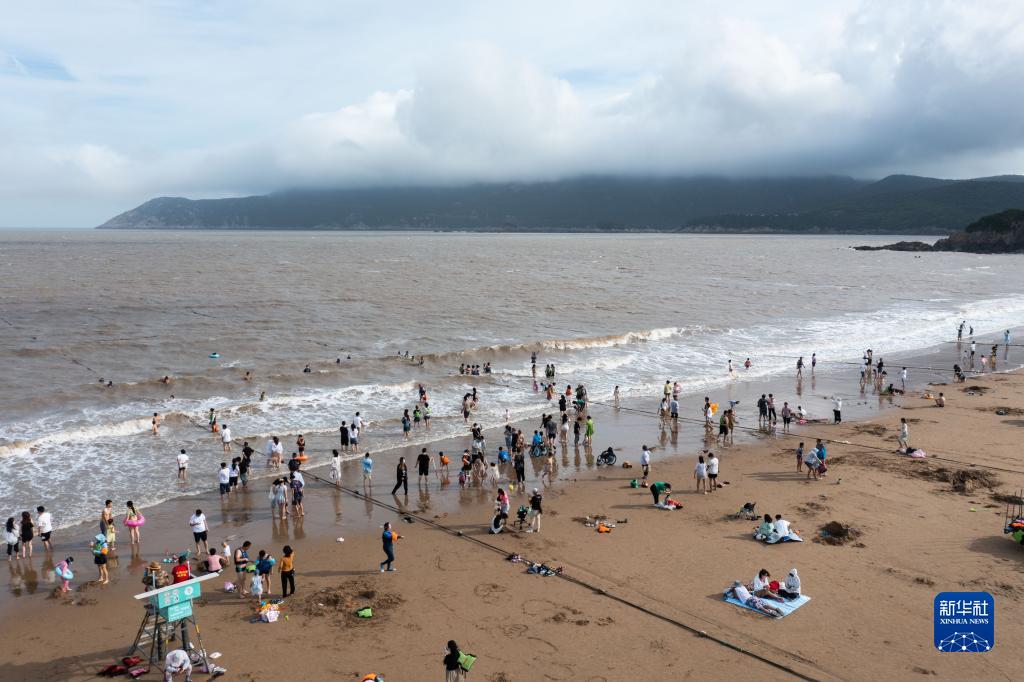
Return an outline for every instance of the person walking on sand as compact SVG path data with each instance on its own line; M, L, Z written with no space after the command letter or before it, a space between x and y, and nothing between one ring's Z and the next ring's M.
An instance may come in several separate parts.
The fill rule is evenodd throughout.
M339 451L336 449L332 449L332 456L330 474L331 480L334 481L335 485L339 487L341 486L341 460Z
M177 477L184 482L188 481L187 469L188 467L189 457L184 449L181 449L179 454L176 456L177 470Z
M364 456L362 463L363 484L364 488L372 488L372 479L373 461L370 455L370 452L367 451Z
M788 402L784 402L783 406L781 410L781 414L783 421L783 433L790 433L790 423L792 422L793 412L791 408L789 407Z
M232 450L232 437L230 429L228 425L224 424L221 431L222 448L224 453L230 453Z
M433 461L426 448L422 448L416 460L417 471L418 475L418 485L429 484L429 477L430 471L434 466Z
M906 451L909 447L909 427L906 418L901 418L898 439L898 450Z
M445 670L445 682L462 682L466 677L465 672L460 665L461 653L457 644L454 640L449 640L447 644L446 653L443 659L443 663Z
M407 497L408 493L408 481L407 466L404 457L400 457L399 461L396 467L396 482L391 492L393 496L401 486L404 488L404 492Z
M549 452L541 475L541 481L543 482L546 477L549 485L553 485L555 473L555 458L553 452Z
M73 557L69 556L54 566L55 573L62 582L61 587L61 592L66 593L71 590L70 583L73 573L71 570L71 565L74 561Z
M709 451L706 466L710 490L713 493L718 486L717 481L719 470L719 459L716 457L714 452Z
M804 457L804 442L801 441L795 451L796 459L796 469L798 473L803 471Z
M696 481L696 490L699 494L703 487L703 495L708 493L707 477L706 464L703 455L700 455L694 471L694 478Z
M905 392L906 388L906 384L908 377L908 372L907 367L902 367L900 374L901 387Z
M291 546L285 545L282 552L282 557L279 568L282 588L282 597L287 598L289 594L294 595L295 591L294 568L294 551Z
M642 446L641 462L642 476L642 481L646 486L650 473L651 452L646 444Z
M95 536L91 546L91 549L94 556L94 563L97 567L98 573L98 580L100 584L107 584L109 581L109 577L107 564L108 560L109 547L105 537L101 532Z
M531 533L539 533L542 513L542 496L538 488L534 488L532 495L529 501L530 507L529 512L530 525L526 532Z
M207 519L202 510L197 508L193 516L190 517L189 524L193 535L196 548L196 555L199 556L201 552L209 553L208 538L208 530Z
M394 549L394 542L399 539L403 539L403 536L391 530L391 522L385 522L382 535L382 546L386 557L385 561L380 563L380 572L393 572L397 570L392 565L395 560Z
M289 486L292 492L293 515L297 517L304 517L303 491L305 481L300 471L290 473Z

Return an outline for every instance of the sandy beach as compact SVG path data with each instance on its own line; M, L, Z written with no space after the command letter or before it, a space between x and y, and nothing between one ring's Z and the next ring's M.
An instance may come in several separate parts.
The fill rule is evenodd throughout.
M298 592L282 606L286 618L272 624L251 623L252 604L222 590L221 579L210 580L196 611L206 649L223 653L216 662L241 679L358 679L372 671L390 681L443 679L442 650L448 638L479 657L470 680L622 680L632 675L828 679L1015 678L1011 643L1021 637L1021 549L1001 533L1005 495L1024 486L1024 464L1018 451L1023 376L1015 373L969 379L967 384L935 386L949 397L945 409L911 394L857 421L799 426L791 438L742 431L732 447L714 448L720 454L722 487L708 495L695 493L692 471L703 440L703 426L682 420L677 434L662 431L649 403L591 408L601 428L593 451L562 452L558 481L544 488L542 533L486 533L494 498L493 488L459 490L454 474L445 486L434 477L419 491L413 477L409 498L389 496L397 451L377 462L371 500L347 492L360 487L357 468L345 466L342 491L311 480L303 523L270 521L264 481L222 506L213 493L166 503L149 512L140 555L133 556L122 531L108 586L82 585L96 574L85 549L77 549L75 590L67 597L47 598L54 585L41 557L11 565L0 636L8 645L0 677L12 680L85 680L127 652L142 616L136 594L146 561L188 547L187 516L199 506L211 517L211 545L249 540L279 557L286 542L294 547ZM985 656L943 655L932 646L932 600L939 591L984 590L996 596L997 646ZM722 592L735 579L749 581L761 567L780 580L795 566L811 601L780 621L723 602ZM640 445L664 442L654 453L652 480L672 482L682 511L654 509L649 490L629 487L639 468L589 468L594 454L612 444L623 458L638 462ZM781 513L807 541L768 546L751 539L754 523L733 516L747 501L757 502L757 513ZM829 476L817 482L796 471L793 452L798 440L811 443L817 436L829 440ZM380 525L391 520L404 538L396 544L398 573L380 574ZM922 461L895 454L899 417L909 419L912 443L930 455ZM854 528L860 534L841 546L822 541L821 528L832 520ZM560 576L541 577L506 559L512 553L565 570ZM599 514L617 523L611 533L599 534L580 520ZM536 486L540 462L528 461L528 487ZM376 614L367 621L352 614L367 604ZM519 489L512 494L513 510L528 497ZM437 445L460 452L465 439ZM271 597L281 589L274 574Z

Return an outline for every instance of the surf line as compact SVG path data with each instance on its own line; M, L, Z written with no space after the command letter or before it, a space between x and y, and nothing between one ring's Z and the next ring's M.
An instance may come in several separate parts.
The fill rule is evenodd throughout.
M660 613L580 579L571 576L562 571L556 577L600 595L715 643L738 653L754 659L797 678L810 682L819 682L818 679L805 674L783 663L733 643L725 639L712 635L698 627L687 624L673 617ZM305 474L333 489L343 491L353 496L403 516L417 521L451 536L466 540L501 556L508 556L507 550L424 517L414 512L409 512L351 488L337 485L333 482L307 471ZM804 659L805 662L818 668L814 662ZM827 674L840 679L836 674L821 670Z

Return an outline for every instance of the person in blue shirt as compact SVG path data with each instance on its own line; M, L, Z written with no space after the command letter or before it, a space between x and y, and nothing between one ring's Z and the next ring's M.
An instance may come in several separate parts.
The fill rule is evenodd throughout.
M366 452L362 462L363 480L364 486L372 485L372 474L373 462L369 452Z
M391 530L391 526L390 522L386 522L383 527L382 540L383 549L386 556L386 560L380 564L380 572L393 572L397 570L391 566L395 559L393 545L394 541L404 537Z

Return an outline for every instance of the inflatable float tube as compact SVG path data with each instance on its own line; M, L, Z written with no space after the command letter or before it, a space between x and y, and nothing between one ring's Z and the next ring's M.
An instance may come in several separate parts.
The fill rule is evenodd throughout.
M142 527L145 523L145 518L142 514L138 514L135 519L130 519L126 518L123 524L127 527Z
M298 456L291 459L302 462L307 461L308 461L309 457L306 455L300 455Z
M60 579L69 581L73 579L74 575L70 568L68 568L61 570L55 567L55 573Z
M219 359L221 355L217 352L211 352L208 357L212 359Z

